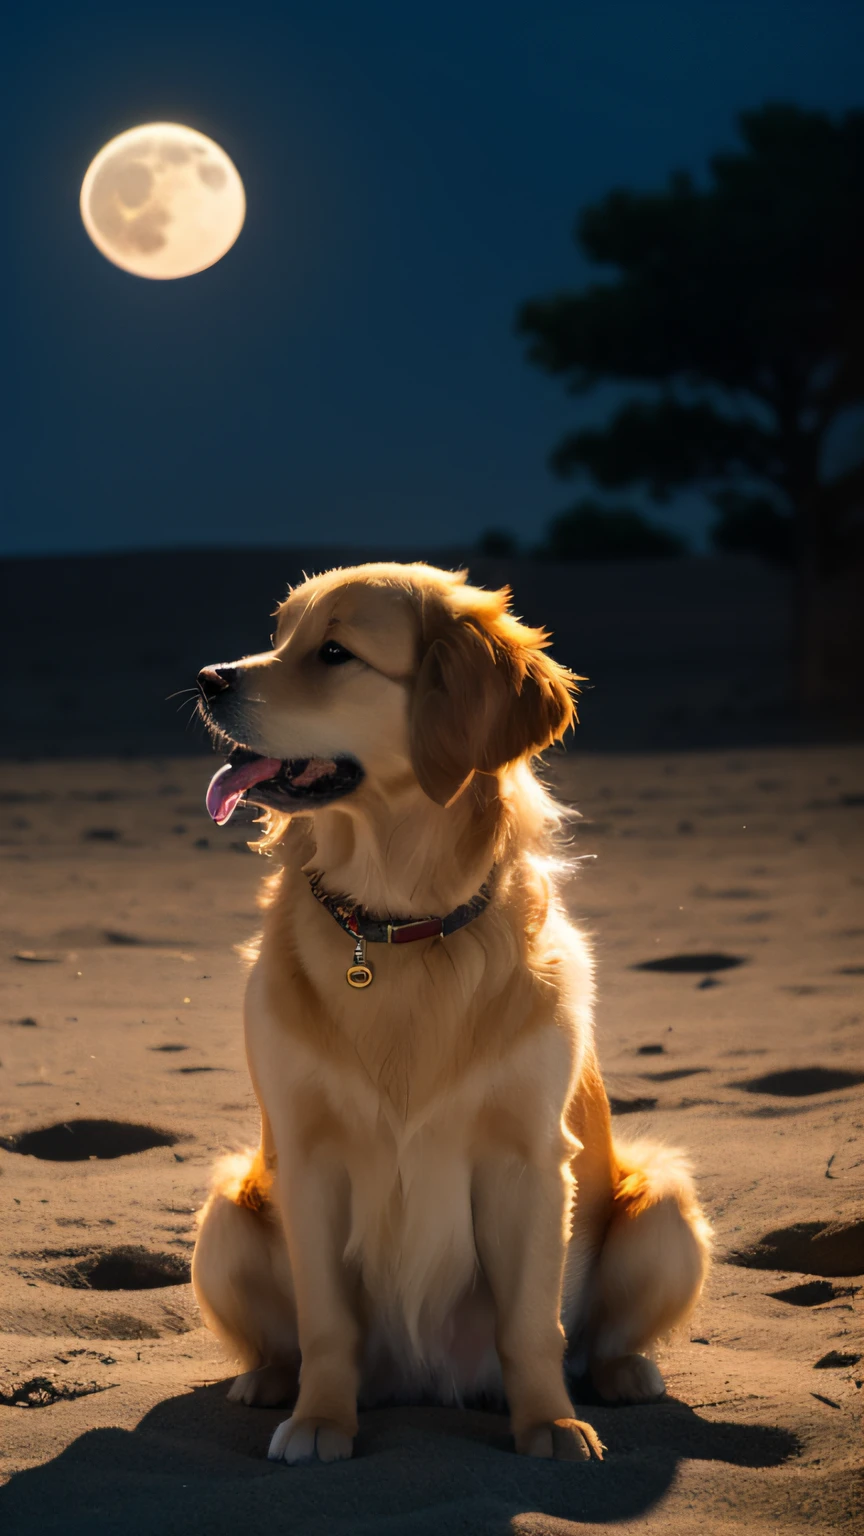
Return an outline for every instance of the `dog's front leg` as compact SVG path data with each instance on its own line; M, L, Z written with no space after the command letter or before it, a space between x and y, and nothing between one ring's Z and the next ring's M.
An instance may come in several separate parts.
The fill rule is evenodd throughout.
M346 1172L331 1162L305 1158L296 1147L278 1147L278 1201L284 1225L295 1290L301 1363L299 1392L293 1415L278 1427L270 1443L269 1458L294 1464L316 1460L326 1462L350 1458L357 1429L357 1404L360 1333L351 1280L343 1260L349 1221L349 1186Z
M477 1166L471 1188L475 1238L479 1262L492 1291L496 1312L496 1342L517 1450L524 1454L570 1460L588 1460L592 1453L602 1459L602 1446L592 1426L574 1419L563 1376L564 1335L560 1320L563 1275L572 1199L572 1179L563 1156L560 1164L553 1156L544 1167L511 1159L490 1159Z

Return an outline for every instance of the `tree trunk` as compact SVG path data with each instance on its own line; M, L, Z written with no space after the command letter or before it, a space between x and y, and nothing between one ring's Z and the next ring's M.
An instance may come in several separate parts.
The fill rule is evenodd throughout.
M793 636L796 690L799 703L808 713L821 711L827 704L830 687L827 671L824 595L824 576L820 532L812 497L805 495L800 499L797 511L797 548Z
M798 572L796 599L795 641L796 645L796 681L798 701L808 714L824 714L831 707L834 697L831 673L828 663L828 647L826 634L825 591L809 568Z
M778 378L778 392L774 402L778 422L781 451L785 464L783 487L794 509L796 534L796 574L793 615L794 676L798 704L807 714L821 713L830 703L830 689L825 622L826 533L820 503L819 470L822 433L802 429L803 381L796 372L788 372Z
M864 570L851 547L845 561L832 541L830 517L816 487L799 501L797 521L798 538L794 621L795 672L798 701L808 716L852 723L864 706Z

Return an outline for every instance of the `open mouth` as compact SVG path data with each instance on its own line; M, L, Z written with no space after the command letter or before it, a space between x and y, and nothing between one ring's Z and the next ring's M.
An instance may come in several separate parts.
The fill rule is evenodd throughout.
M206 793L206 808L213 819L219 826L227 822L244 796L249 803L288 812L304 805L321 807L352 792L363 781L364 771L356 759L346 756L327 758L308 757L285 761L261 756L239 746L231 754L229 760L213 777Z

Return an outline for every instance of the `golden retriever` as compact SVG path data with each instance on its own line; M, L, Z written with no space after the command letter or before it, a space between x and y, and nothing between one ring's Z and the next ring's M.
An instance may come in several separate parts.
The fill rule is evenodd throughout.
M548 635L523 625L508 610L509 592L473 589L464 576L418 564L371 564L306 579L280 606L273 650L201 672L202 714L232 755L207 792L211 815L225 821L242 795L266 810L261 846L277 867L266 883L264 932L247 988L245 1022L249 1069L262 1113L260 1150L224 1159L200 1219L192 1279L202 1316L242 1368L229 1396L252 1405L297 1401L272 1438L269 1456L291 1463L348 1458L356 1435L358 1402L506 1400L518 1452L570 1460L603 1455L595 1430L574 1418L563 1365L589 1372L603 1399L642 1402L662 1395L663 1377L645 1350L689 1314L705 1277L710 1237L683 1157L656 1145L617 1143L592 1041L592 954L564 909L558 889L566 865L555 840L564 815L533 773L531 760L572 725L577 678L547 655Z

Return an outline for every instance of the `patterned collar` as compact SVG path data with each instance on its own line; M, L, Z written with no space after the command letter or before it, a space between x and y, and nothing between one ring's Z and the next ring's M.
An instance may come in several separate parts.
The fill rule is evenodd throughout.
M325 907L344 930L358 941L393 944L403 944L436 937L447 937L467 925L483 913L491 900L494 884L495 872L494 868L477 893L467 902L459 906L443 917L393 920L372 917L346 897L332 896L321 888L321 874L317 873L308 876L312 893L321 905Z

